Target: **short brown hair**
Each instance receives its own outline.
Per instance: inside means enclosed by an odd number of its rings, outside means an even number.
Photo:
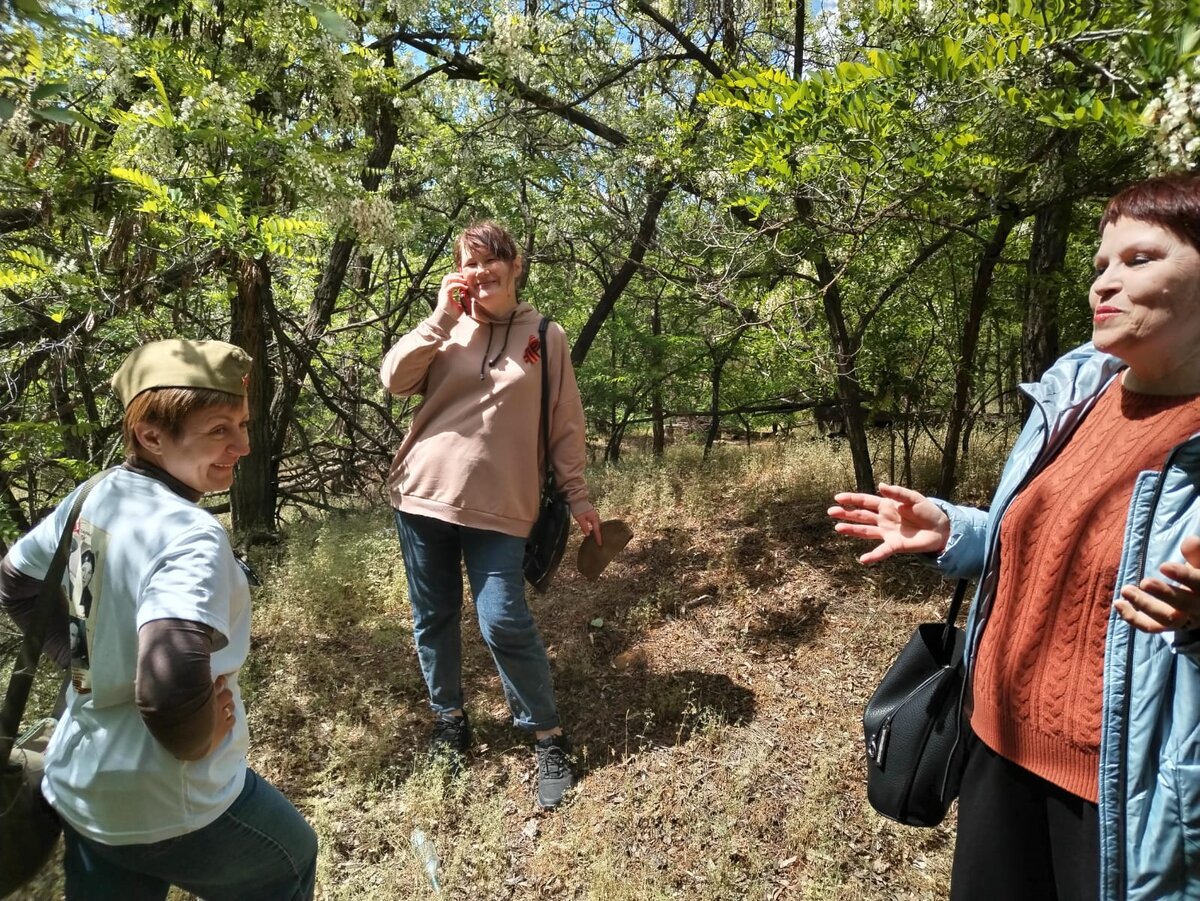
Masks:
[[[135,427],[143,423],[160,428],[173,437],[178,437],[185,421],[192,413],[214,407],[240,407],[244,401],[243,397],[212,389],[167,387],[145,390],[135,396],[126,408],[122,425],[122,433],[127,457],[138,457],[141,445],[136,436]]]
[[[520,251],[514,238],[503,226],[491,220],[481,220],[472,223],[459,235],[454,244],[453,252],[456,267],[461,267],[464,256],[470,251],[487,253],[494,257],[511,263],[520,259]]]
[[[1108,203],[1098,225],[1101,234],[1108,225],[1121,218],[1126,218],[1151,223],[1172,232],[1200,251],[1200,176],[1178,174],[1152,178],[1130,185],[1119,192]]]

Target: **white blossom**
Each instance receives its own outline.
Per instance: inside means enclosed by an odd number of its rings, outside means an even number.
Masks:
[[[1151,100],[1144,109],[1141,120],[1153,130],[1156,154],[1161,168],[1167,170],[1183,170],[1196,168],[1200,163],[1200,61],[1194,60],[1191,66],[1166,82],[1162,95]]]

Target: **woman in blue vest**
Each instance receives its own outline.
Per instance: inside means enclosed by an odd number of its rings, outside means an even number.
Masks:
[[[1200,176],[1172,176],[1135,183],[1112,198],[1102,216],[1091,301],[1093,341],[1065,355],[1035,384],[1023,386],[1035,406],[1008,459],[989,511],[965,508],[897,486],[880,485],[878,495],[839,493],[830,512],[840,533],[877,542],[859,561],[872,564],[897,553],[930,553],[944,574],[980,581],[966,629],[972,740],[960,793],[951,896],[953,900],[1066,899],[1113,901],[1183,901],[1200,895]]]

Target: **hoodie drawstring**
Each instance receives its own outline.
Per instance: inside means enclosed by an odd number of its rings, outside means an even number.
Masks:
[[[485,376],[485,368],[494,368],[505,351],[511,330],[512,324],[518,310],[514,309],[510,316],[507,324],[503,343],[497,354],[489,362],[488,357],[490,351],[494,330],[494,323],[489,321],[489,335],[487,347],[481,363],[479,379],[483,380]]]

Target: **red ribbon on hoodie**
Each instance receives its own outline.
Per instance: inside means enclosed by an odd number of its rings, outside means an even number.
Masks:
[[[531,335],[523,354],[523,359],[530,364],[534,364],[538,362],[540,358],[540,343],[537,335]]]

